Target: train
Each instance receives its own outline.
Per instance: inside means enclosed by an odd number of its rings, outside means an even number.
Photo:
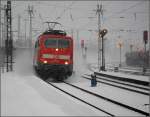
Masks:
[[[35,70],[38,75],[42,76],[42,77],[44,80],[51,75],[58,80],[63,80],[69,76],[71,76],[73,72],[73,39],[72,37],[67,35],[66,31],[62,30],[58,30],[54,29],[54,25],[53,28],[50,28],[42,33],[38,38],[35,43],[34,51],[33,64]],[[60,23],[54,22],[47,22],[50,23],[58,24]]]
[[[126,64],[129,66],[144,67],[142,66],[149,67],[150,67],[149,65],[150,65],[149,61],[150,63],[149,58],[149,51],[144,52],[142,51],[135,51],[133,52],[128,52],[125,54],[126,60]]]

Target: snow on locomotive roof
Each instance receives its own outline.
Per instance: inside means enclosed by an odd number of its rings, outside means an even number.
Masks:
[[[67,35],[65,31],[59,30],[48,30],[44,32],[43,35],[48,34],[61,35],[67,36],[65,35]]]

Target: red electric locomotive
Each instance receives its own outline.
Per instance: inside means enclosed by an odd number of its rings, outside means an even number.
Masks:
[[[73,71],[73,41],[72,37],[68,36],[67,35],[65,31],[61,30],[54,30],[54,27],[56,24],[60,24],[56,22],[48,22],[48,24],[51,23],[53,23],[53,29],[51,28],[50,28],[41,35],[39,37],[36,41],[35,46],[35,51],[34,56],[33,65],[37,73],[43,76],[46,76],[47,74],[57,76],[57,78],[61,79],[68,76],[71,76]]]

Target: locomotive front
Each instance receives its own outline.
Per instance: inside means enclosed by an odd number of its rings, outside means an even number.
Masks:
[[[67,36],[66,35],[66,34],[59,30],[51,30],[42,34],[36,42],[35,47],[34,64],[35,69],[38,73],[43,75],[48,74],[52,75],[52,74],[58,77],[69,76],[71,76],[73,71],[73,40],[71,37]]]

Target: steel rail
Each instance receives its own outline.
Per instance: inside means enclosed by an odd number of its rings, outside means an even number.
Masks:
[[[146,88],[142,87],[129,84],[125,83],[122,83],[118,81],[114,81],[115,79],[110,80],[110,77],[109,79],[101,78],[96,76],[96,78],[108,81],[116,83],[121,84],[126,86],[127,85],[131,87],[132,87],[145,90],[149,91],[150,89],[148,88]],[[85,75],[90,76],[92,75],[85,74]],[[104,77],[103,75],[102,77]],[[107,78],[107,77],[106,76],[106,78]],[[116,78],[116,80],[117,80],[117,79]]]
[[[106,74],[101,73],[97,72],[94,72],[95,75],[102,76],[112,79],[120,80],[121,81],[128,82],[140,85],[149,86],[149,82],[145,81],[144,81],[133,79],[123,77],[117,76]]]
[[[98,107],[94,106],[94,105],[87,102],[71,94],[66,91],[63,90],[52,83],[51,83],[47,81],[46,82],[55,88],[59,90],[72,97],[90,106],[94,108],[107,114],[113,117],[116,116]]]
[[[99,95],[97,94],[84,89],[71,84],[63,81],[64,83],[69,85],[78,89],[80,89],[80,90],[93,95],[97,97],[105,100],[112,103],[120,106],[133,111],[144,115],[149,116],[149,113],[146,112],[135,108],[122,103],[116,101],[105,97],[101,95]]]
[[[133,89],[128,88],[124,87],[111,84],[106,82],[100,81],[98,80],[97,82],[101,83],[115,87],[122,89],[123,89],[134,92],[139,93],[144,95],[148,95],[149,97],[149,93],[144,92],[135,90]],[[86,79],[90,80],[92,79],[84,76],[81,76]],[[98,77],[98,79],[99,79],[99,78]]]

